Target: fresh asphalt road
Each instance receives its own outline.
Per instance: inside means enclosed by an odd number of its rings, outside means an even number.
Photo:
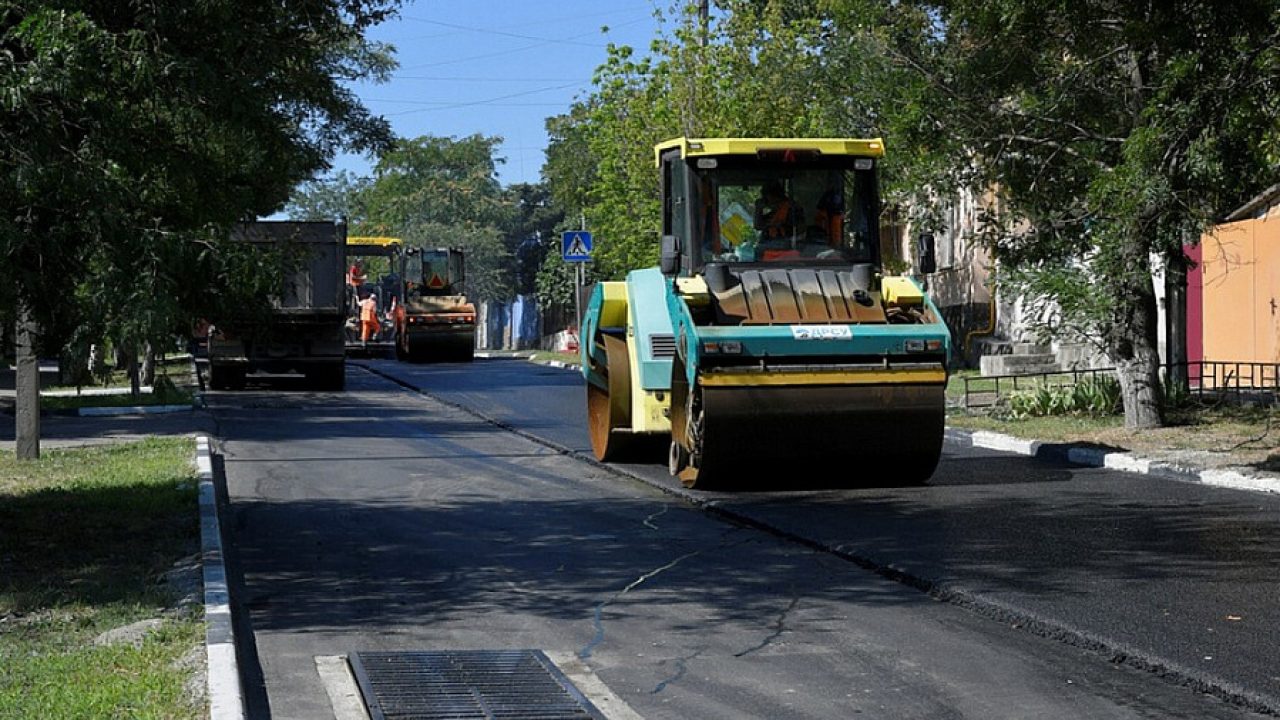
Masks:
[[[989,614],[1030,625],[1049,635],[1071,634],[1076,642],[1095,640],[1129,662],[1252,700],[1257,707],[1280,708],[1280,497],[1194,485],[1109,470],[1077,468],[949,443],[936,475],[925,488],[755,493],[694,493],[747,518],[952,591],[976,596]],[[582,380],[576,372],[508,360],[437,366],[374,362],[371,366],[434,395],[563,446],[589,453]],[[677,487],[660,457],[649,465],[624,467],[656,483]]]
[[[240,608],[247,611],[261,679],[248,685],[256,717],[313,718],[332,716],[314,658],[360,650],[497,649],[528,647],[578,655],[609,687],[645,718],[971,717],[976,718],[1244,717],[1245,711],[1157,677],[935,599],[838,557],[754,528],[721,520],[641,483],[619,477],[352,366],[348,392],[327,394],[264,388],[210,395],[229,493],[228,542]],[[794,532],[862,552],[921,557],[912,573],[940,566],[958,582],[981,578],[997,592],[1017,586],[1027,598],[1100,593],[1090,582],[1117,583],[1120,563],[1131,582],[1169,583],[1173,565],[1207,565],[1204,547],[1141,558],[1141,573],[1127,556],[1096,557],[1072,570],[1069,532],[1027,488],[1075,496],[1074,523],[1111,523],[1102,510],[1086,511],[1085,504],[1111,505],[1104,487],[1118,482],[1054,468],[1045,479],[1010,479],[1045,469],[995,457],[948,456],[944,482],[915,492],[845,491],[724,496],[720,501],[776,518]],[[449,401],[475,400],[479,411],[528,418],[519,428],[557,441],[581,432],[575,375],[510,361],[434,367],[371,363],[425,386],[438,377]],[[1169,543],[1192,532],[1185,516],[1177,528],[1148,520],[1140,530],[1112,530],[1129,544],[1178,529]],[[1228,524],[1212,510],[1222,497],[1199,495],[1206,537]],[[1251,623],[1237,637],[1240,649],[1266,644],[1265,627]],[[1134,498],[1125,511],[1133,517],[1157,515]],[[987,543],[962,555],[949,554],[960,543]],[[1130,611],[1118,597],[1111,612],[1120,618]],[[996,540],[1003,526],[1021,544]],[[1159,616],[1139,625],[1151,634]],[[1050,549],[1031,547],[1048,534]],[[1175,612],[1185,598],[1167,598]]]

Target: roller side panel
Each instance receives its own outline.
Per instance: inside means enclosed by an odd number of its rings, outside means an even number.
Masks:
[[[625,330],[628,304],[626,283],[622,282],[602,282],[595,285],[584,313],[579,336],[579,349],[581,361],[581,370],[587,382],[603,389],[608,387],[607,375],[608,361],[601,333],[613,334]]]
[[[626,283],[628,301],[628,342],[634,345],[633,387],[647,391],[667,391],[670,387],[672,355],[669,342],[674,340],[673,326],[666,300],[671,284],[656,267],[629,272]]]

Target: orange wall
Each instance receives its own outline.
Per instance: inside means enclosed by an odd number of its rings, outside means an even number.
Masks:
[[[1247,220],[1220,225],[1202,238],[1204,360],[1273,363],[1280,362],[1280,212],[1269,218]]]

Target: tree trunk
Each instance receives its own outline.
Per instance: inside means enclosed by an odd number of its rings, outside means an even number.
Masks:
[[[16,367],[15,448],[17,460],[37,460],[40,454],[39,365],[36,344],[36,327],[27,306],[19,300],[15,337]]]
[[[1189,390],[1187,321],[1187,288],[1188,260],[1180,249],[1166,260],[1165,288],[1166,306],[1166,356],[1165,361],[1168,368],[1167,381],[1171,389],[1176,390],[1185,395]]]
[[[141,384],[148,386],[154,386],[156,371],[156,355],[153,343],[149,341],[144,344]]]
[[[96,379],[102,376],[105,372],[104,366],[106,361],[103,355],[103,346],[99,343],[95,343],[90,346],[87,362],[88,368],[91,378]]]
[[[1143,258],[1134,264],[1138,271],[1129,273],[1118,289],[1117,321],[1110,331],[1110,355],[1115,364],[1123,401],[1126,429],[1138,429],[1160,427],[1164,425],[1162,392],[1157,330],[1158,316],[1155,292],[1145,252],[1141,252]]]
[[[126,352],[125,362],[130,386],[130,396],[136,399],[141,396],[141,387],[137,349],[136,342],[130,341],[125,344]]]

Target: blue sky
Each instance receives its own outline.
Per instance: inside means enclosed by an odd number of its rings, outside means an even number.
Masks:
[[[544,126],[546,117],[565,111],[575,98],[589,93],[593,71],[606,57],[606,44],[631,45],[644,54],[658,30],[654,7],[668,8],[669,2],[648,0],[468,0],[421,0],[405,3],[399,17],[372,30],[369,37],[395,45],[400,66],[390,83],[380,85],[360,84],[353,87],[371,110],[387,118],[398,135],[409,138],[427,134],[459,137],[477,133],[504,137],[501,153],[507,160],[498,170],[502,184],[538,181],[547,139]],[[361,156],[342,156],[334,167],[367,176],[373,163]]]

